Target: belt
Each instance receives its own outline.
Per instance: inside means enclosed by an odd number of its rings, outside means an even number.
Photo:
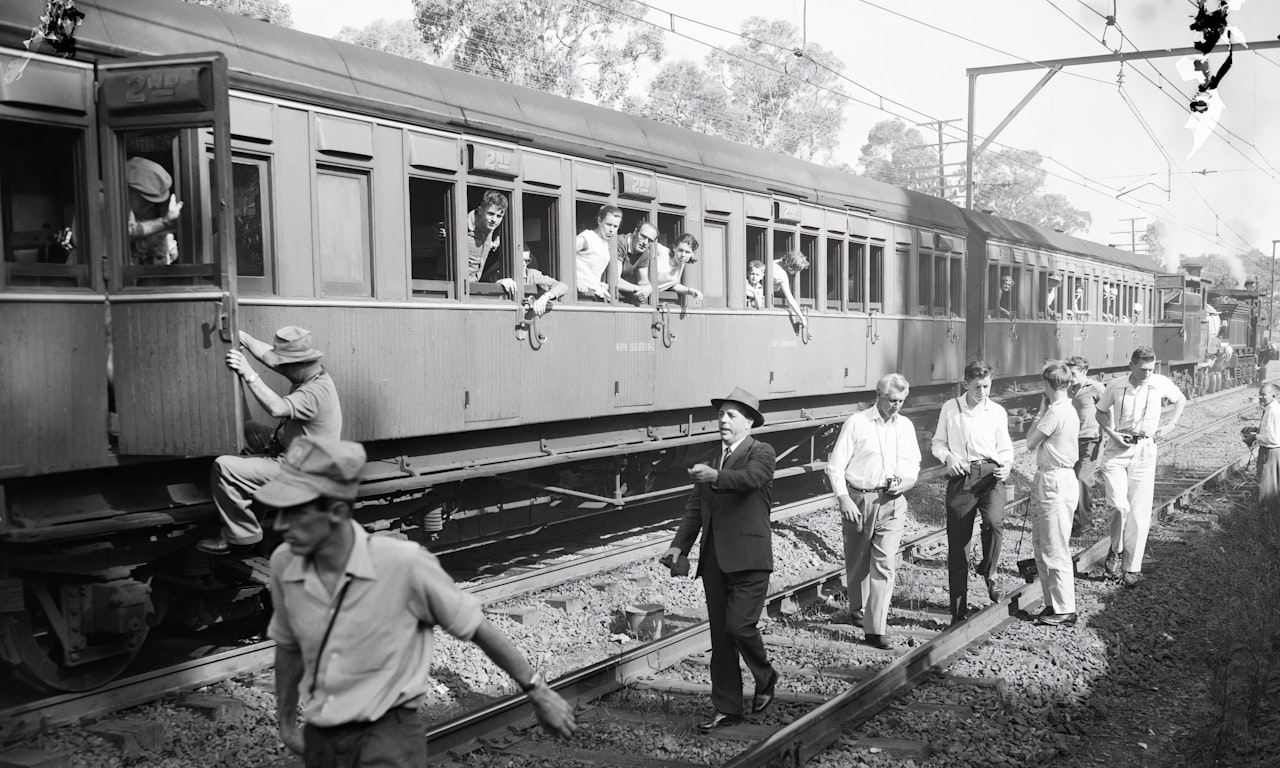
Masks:
[[[858,493],[880,493],[885,492],[889,489],[887,486],[867,489],[858,488],[847,484],[848,490]]]
[[[1037,471],[1065,470],[1072,471],[1074,472],[1074,466],[1037,466]]]

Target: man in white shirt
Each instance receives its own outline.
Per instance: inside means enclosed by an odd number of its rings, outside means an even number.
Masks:
[[[966,366],[964,374],[966,395],[944,402],[932,442],[932,453],[946,468],[949,478],[946,495],[949,590],[949,604],[953,625],[967,619],[968,547],[972,538],[975,517],[980,514],[982,557],[976,569],[985,581],[990,599],[996,603],[1004,596],[998,585],[997,571],[1002,541],[1006,489],[1004,482],[1010,475],[1013,459],[1013,448],[1008,429],[1008,416],[1004,408],[989,399],[993,369],[983,361],[973,361]]]
[[[886,633],[888,611],[893,591],[898,551],[908,507],[902,494],[914,486],[918,477],[921,456],[911,421],[899,412],[909,392],[909,382],[898,373],[885,375],[877,384],[875,406],[854,414],[845,422],[828,458],[826,474],[841,507],[847,590],[851,623],[864,625],[866,643],[885,650],[892,647]]]
[[[1246,444],[1258,447],[1257,467],[1260,508],[1274,518],[1276,509],[1280,509],[1280,385],[1266,384],[1259,389],[1259,402],[1263,409],[1260,427],[1247,427],[1243,433]]]
[[[1034,453],[1036,464],[1032,493],[1032,547],[1042,588],[1045,609],[1037,619],[1037,623],[1053,626],[1070,626],[1076,623],[1074,567],[1069,546],[1069,536],[1080,489],[1074,468],[1078,457],[1078,417],[1068,391],[1074,376],[1066,364],[1051,360],[1042,370],[1043,388],[1047,404],[1027,432],[1027,447]]]
[[[1129,376],[1111,380],[1097,404],[1099,426],[1109,439],[1099,464],[1110,512],[1111,549],[1104,561],[1104,568],[1111,576],[1119,575],[1122,568],[1124,586],[1134,587],[1141,579],[1142,561],[1151,520],[1157,450],[1154,439],[1172,433],[1186,405],[1185,396],[1169,378],[1155,372],[1155,353],[1150,347],[1143,346],[1135,349],[1131,356]],[[1169,424],[1160,425],[1162,398],[1175,404]]]

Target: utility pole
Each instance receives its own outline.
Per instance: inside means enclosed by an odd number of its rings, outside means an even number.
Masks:
[[[1119,219],[1123,222],[1129,222],[1131,226],[1128,234],[1130,235],[1130,253],[1137,253],[1137,245],[1136,222],[1145,220],[1141,217],[1135,217],[1137,218]],[[1122,232],[1112,232],[1113,235],[1126,233]]]
[[[952,145],[965,143],[963,140],[946,141],[943,132],[945,125],[962,122],[958,119],[931,121],[917,124],[917,127],[933,127],[936,131],[936,143],[933,147],[938,156],[937,170],[938,198],[949,200],[946,175],[946,168],[962,164],[945,162],[945,148]],[[909,171],[925,170],[925,168],[913,166],[902,170]],[[931,146],[927,144],[907,146],[908,149]]]

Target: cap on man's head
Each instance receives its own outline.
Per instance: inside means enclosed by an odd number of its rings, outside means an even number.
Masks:
[[[132,157],[127,161],[126,170],[127,183],[129,187],[140,194],[144,199],[154,203],[159,203],[167,201],[171,195],[172,179],[170,175],[164,168],[154,161],[141,157]]]
[[[359,474],[366,461],[366,452],[360,443],[322,438],[302,436],[292,441],[283,458],[281,473],[252,494],[255,500],[267,506],[280,509],[300,506],[322,497],[349,501],[356,499],[359,482]]]
[[[310,330],[295,326],[287,326],[278,330],[273,341],[273,348],[265,352],[261,357],[264,362],[273,367],[285,364],[310,362],[321,359],[325,353],[313,347]]]

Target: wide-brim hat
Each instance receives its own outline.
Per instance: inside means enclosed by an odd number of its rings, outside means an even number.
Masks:
[[[759,401],[757,397],[740,387],[736,387],[726,398],[714,398],[709,402],[718,409],[724,402],[731,402],[743,407],[746,414],[752,417],[754,427],[758,427],[764,424],[765,420],[759,409]]]
[[[275,367],[285,364],[293,364],[310,362],[321,359],[325,353],[313,347],[310,331],[296,326],[287,326],[278,330],[273,341],[273,348],[262,355],[263,362],[270,366]]]

